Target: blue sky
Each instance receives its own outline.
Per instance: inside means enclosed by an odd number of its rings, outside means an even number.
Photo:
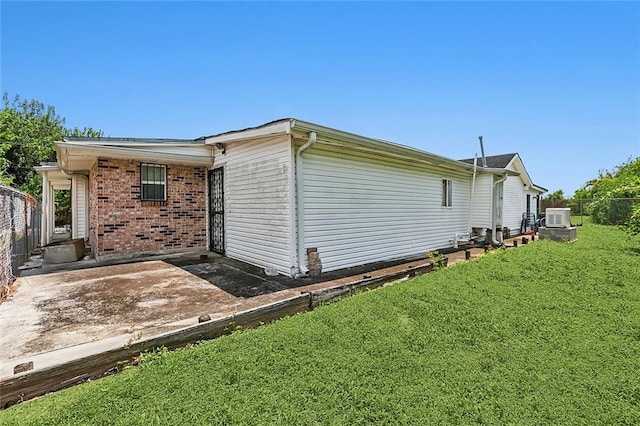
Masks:
[[[401,3],[215,2],[1,2],[1,90],[55,106],[70,127],[92,126],[111,136],[189,138],[257,125],[282,117],[294,117],[362,135],[389,140],[458,159],[479,153],[478,135],[484,135],[486,155],[519,152],[534,182],[551,190],[562,189],[569,196],[586,181],[640,153],[640,3],[421,2]]]

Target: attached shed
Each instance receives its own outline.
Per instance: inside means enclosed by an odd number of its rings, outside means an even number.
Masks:
[[[478,177],[474,191],[474,198],[472,204],[472,227],[490,229],[496,226],[500,228],[508,228],[511,236],[518,235],[532,225],[539,216],[540,196],[548,190],[533,183],[518,153],[511,153],[486,157],[486,167],[492,169],[505,171],[507,178],[499,178],[485,174]],[[461,162],[473,164],[474,159],[465,159]],[[481,160],[477,159],[478,164],[481,164]]]

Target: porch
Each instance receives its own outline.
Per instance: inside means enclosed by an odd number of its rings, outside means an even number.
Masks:
[[[34,168],[42,178],[42,211],[40,243],[44,247],[54,242],[59,242],[65,239],[88,238],[88,180],[86,176],[81,174],[67,174],[54,162],[48,162]],[[70,191],[70,223],[56,227],[56,191]]]

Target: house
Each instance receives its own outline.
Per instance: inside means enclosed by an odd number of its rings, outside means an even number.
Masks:
[[[471,201],[485,209],[492,196],[484,188],[485,183],[521,174],[515,162],[511,167],[481,167],[398,144],[362,136],[295,119],[281,119],[260,126],[193,139],[87,138],[68,138],[56,143],[58,162],[54,174],[62,173],[72,179],[72,203],[78,211],[73,214],[75,235],[89,239],[95,258],[186,250],[209,250],[262,267],[273,268],[285,275],[295,276],[308,272],[307,249],[317,249],[324,272],[377,261],[402,258],[453,245],[474,226],[491,227],[483,215],[473,213]],[[45,170],[40,170],[44,180],[43,201],[51,186]],[[473,182],[478,182],[484,190],[472,191]],[[47,242],[48,229],[43,232],[43,243]]]
[[[472,227],[478,229],[507,228],[510,236],[518,235],[530,229],[540,215],[540,197],[547,189],[534,184],[525,168],[520,155],[516,153],[498,155],[485,157],[486,167],[508,172],[504,178],[500,178],[496,175],[479,174],[474,186],[472,222]],[[460,160],[469,164],[474,164],[474,158]],[[478,158],[477,163],[482,162]]]

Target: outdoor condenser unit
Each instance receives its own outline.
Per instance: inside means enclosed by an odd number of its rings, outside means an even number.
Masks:
[[[570,219],[570,208],[547,208],[545,217],[546,227],[553,228],[558,228],[562,227],[567,228],[571,226]]]

